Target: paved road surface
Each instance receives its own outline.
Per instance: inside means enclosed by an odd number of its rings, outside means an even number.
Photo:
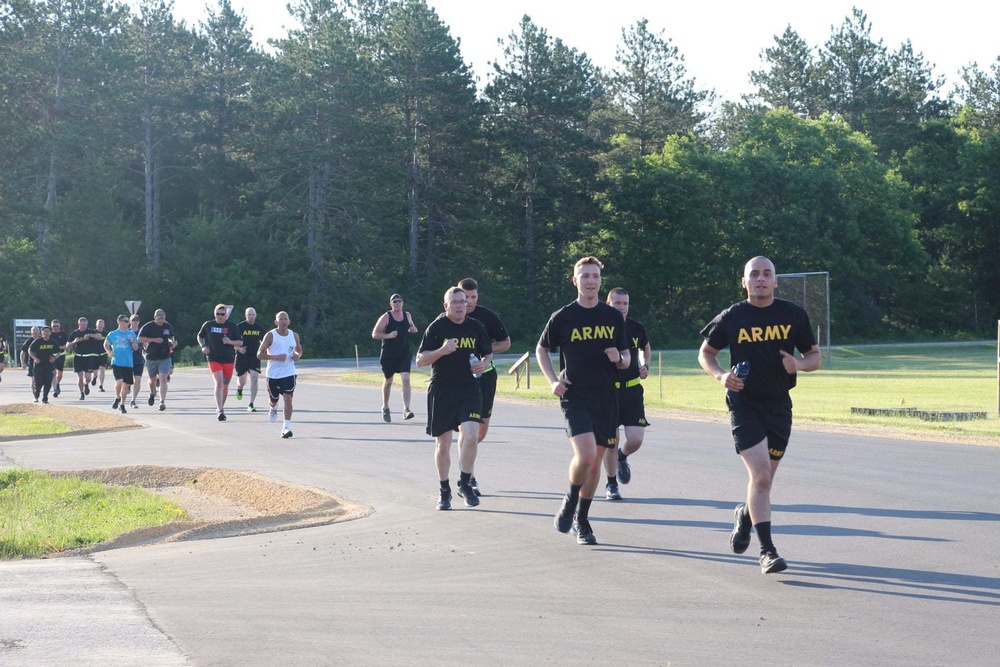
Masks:
[[[177,371],[166,413],[143,408],[129,414],[152,427],[141,431],[0,443],[0,463],[58,470],[145,464],[245,468],[290,482],[321,488],[376,508],[371,517],[343,524],[265,535],[120,549],[86,557],[0,563],[0,664],[149,665],[538,665],[542,664],[703,665],[731,664],[944,665],[996,664],[1000,657],[1000,449],[795,432],[775,490],[775,541],[791,568],[781,575],[761,575],[753,552],[738,557],[727,550],[733,506],[741,497],[746,478],[724,425],[653,418],[644,449],[632,459],[634,476],[622,502],[596,501],[591,515],[600,546],[583,547],[553,529],[551,520],[564,490],[569,451],[556,404],[534,406],[499,403],[489,438],[482,446],[476,473],[485,494],[480,508],[438,512],[431,440],[424,434],[423,396],[415,395],[416,420],[386,424],[380,418],[378,388],[299,384],[293,440],[281,440],[264,413],[231,412],[228,423],[216,422],[207,371]],[[6,372],[0,402],[22,401],[17,371]],[[92,396],[81,407],[103,409]],[[398,386],[392,408],[399,415]]]

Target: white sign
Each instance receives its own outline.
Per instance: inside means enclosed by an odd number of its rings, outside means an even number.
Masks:
[[[141,301],[135,300],[126,300],[125,304],[130,314],[136,314],[141,306]]]

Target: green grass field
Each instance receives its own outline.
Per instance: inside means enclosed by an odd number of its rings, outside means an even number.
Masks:
[[[6,437],[15,436],[19,437],[45,435],[49,435],[70,432],[69,426],[63,422],[49,417],[17,414],[4,414],[0,422],[0,437]]]
[[[1000,420],[997,416],[997,348],[994,342],[914,345],[878,345],[834,348],[832,361],[824,357],[823,368],[813,373],[802,373],[792,394],[796,421],[873,428],[873,436],[880,430],[908,430],[916,433],[993,438],[1000,444]],[[644,383],[647,408],[677,410],[685,412],[723,415],[726,411],[722,387],[699,368],[696,350],[689,350],[654,352],[650,376]],[[851,407],[878,408],[908,407],[926,411],[987,412],[988,419],[962,422],[929,422],[909,417],[870,417],[851,414]],[[507,375],[508,365],[499,366],[498,393],[505,396],[532,399],[553,398],[533,359],[531,371],[532,388],[515,389],[513,376]],[[380,374],[351,372],[341,375],[344,381],[376,385],[382,383]],[[429,376],[428,369],[415,369],[411,377],[415,387],[425,387]],[[719,359],[726,365],[728,353],[724,350]],[[657,373],[662,361],[663,375]]]
[[[113,487],[76,478],[56,478],[39,471],[12,468],[0,471],[0,559],[38,557],[69,549],[93,545],[138,528],[160,525],[186,517],[185,512],[168,501],[150,492],[135,487]]]

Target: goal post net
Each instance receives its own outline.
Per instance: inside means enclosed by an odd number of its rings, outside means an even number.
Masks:
[[[830,304],[829,272],[814,272],[779,274],[776,276],[778,283],[775,295],[797,304],[806,310],[813,328],[819,348],[826,351],[826,364],[831,365]]]

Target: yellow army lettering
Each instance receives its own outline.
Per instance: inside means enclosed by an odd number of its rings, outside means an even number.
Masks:
[[[482,416],[478,413],[470,413],[469,415],[469,419],[480,419],[481,417]]]
[[[453,339],[456,343],[457,348],[476,349],[476,338],[464,337],[462,338],[456,338]]]
[[[570,341],[591,340],[606,339],[610,340],[614,339],[615,333],[615,326],[602,326],[575,328],[571,331]]]
[[[739,330],[737,343],[752,342],[761,342],[773,340],[787,340],[793,325],[775,325],[766,327],[752,327],[748,329],[742,328]]]

